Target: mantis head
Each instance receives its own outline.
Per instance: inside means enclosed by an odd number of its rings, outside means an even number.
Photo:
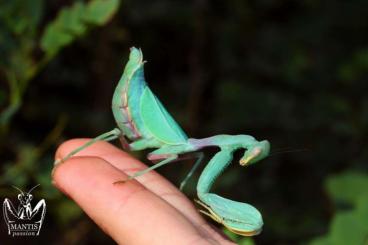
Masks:
[[[262,140],[264,141],[257,142],[257,143],[247,147],[247,149],[244,154],[242,158],[240,160],[240,165],[244,166],[252,164],[257,162],[268,156],[270,149],[270,145],[268,141],[266,140]]]
[[[134,47],[133,46],[130,50],[129,60],[124,69],[124,75],[128,75],[130,76],[146,62],[144,61],[143,60],[143,54],[141,50]]]
[[[130,48],[130,51],[129,62],[134,63],[141,63],[143,58],[143,55],[141,50],[134,47]]]

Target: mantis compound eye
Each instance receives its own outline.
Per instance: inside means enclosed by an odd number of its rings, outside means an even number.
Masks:
[[[247,165],[252,164],[263,159],[264,158],[269,154],[270,149],[270,145],[268,141],[266,140],[259,142],[248,149],[244,154],[240,161],[240,165],[244,166]]]
[[[240,159],[240,165],[242,166],[246,166],[249,162],[250,164],[252,160],[257,158],[262,152],[262,149],[260,147],[256,147],[252,149],[247,151],[246,152],[243,157],[243,158]]]
[[[263,150],[259,147],[256,148],[254,148],[254,150],[252,152],[252,156],[253,158],[258,156],[258,154],[259,156],[262,151]]]

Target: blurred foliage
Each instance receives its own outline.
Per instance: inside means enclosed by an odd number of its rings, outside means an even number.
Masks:
[[[65,47],[89,32],[93,27],[105,25],[110,20],[117,10],[119,5],[119,0],[92,0],[87,2],[77,1],[70,6],[62,8],[54,19],[44,23],[45,27],[41,29],[41,21],[44,16],[45,1],[41,0],[18,0],[14,1],[0,1],[0,73],[8,85],[7,93],[3,87],[0,94],[0,105],[5,107],[0,114],[0,136],[2,140],[2,147],[6,142],[7,132],[12,118],[22,105],[24,95],[31,80],[35,78],[42,69]],[[45,153],[58,141],[67,121],[65,115],[60,115],[58,122],[45,138],[40,145],[35,145],[22,138],[11,150],[16,153],[15,160],[11,158],[7,161],[2,162],[3,173],[0,177],[0,185],[5,186],[15,185],[21,187],[26,187],[33,183],[41,184],[40,196],[46,199],[51,207],[48,211],[56,221],[59,227],[69,225],[71,221],[75,220],[81,216],[81,210],[72,202],[66,199],[51,185],[52,155]],[[0,192],[0,196],[14,196],[4,189]],[[66,232],[63,237],[68,237],[71,232]],[[3,147],[1,153],[3,154],[7,147]],[[68,238],[68,243],[74,239]],[[80,240],[79,233],[77,240]]]
[[[309,244],[314,245],[327,245],[364,244],[368,244],[368,175],[359,173],[348,172],[340,175],[331,177],[327,179],[326,186],[327,191],[334,202],[336,207],[336,212],[331,221],[328,233],[324,236],[316,239]]]
[[[77,2],[70,7],[62,9],[55,20],[47,26],[46,30],[41,39],[40,44],[42,49],[46,54],[48,56],[53,55],[59,51],[60,49],[74,41],[74,40],[87,32],[87,28],[92,25],[104,25],[116,11],[119,3],[119,0],[102,0],[98,1],[94,0],[87,4],[82,2]]]
[[[0,82],[5,85],[0,89],[1,123],[0,155],[3,172],[0,177],[1,195],[15,197],[16,193],[10,188],[12,184],[24,189],[41,182],[41,187],[35,190],[36,196],[46,198],[48,209],[45,226],[39,239],[51,243],[97,244],[111,241],[81,214],[80,209],[70,202],[50,185],[50,175],[55,147],[65,139],[77,137],[93,137],[114,127],[110,102],[114,88],[120,76],[131,46],[141,47],[148,62],[145,67],[146,78],[152,89],[188,134],[193,137],[205,137],[217,134],[250,134],[259,139],[268,139],[272,145],[271,156],[258,164],[245,169],[239,167],[236,161],[243,152],[236,152],[235,164],[218,179],[214,191],[224,196],[250,203],[261,210],[265,224],[262,234],[245,242],[257,244],[304,244],[316,237],[324,237],[314,242],[335,244],[357,237],[364,232],[359,218],[365,214],[364,198],[351,202],[353,196],[365,196],[363,184],[354,182],[366,178],[350,174],[353,170],[366,176],[368,168],[368,74],[368,2],[360,0],[345,1],[281,0],[244,1],[240,0],[218,1],[195,0],[123,1],[120,9],[116,0],[69,1],[15,0],[0,2]],[[158,170],[175,183],[179,183],[191,166],[187,164],[174,164]],[[325,179],[336,173],[347,177],[338,194],[329,187],[335,178]],[[195,180],[188,185],[187,195],[195,196]],[[215,150],[208,149],[207,160]],[[2,243],[8,239],[0,233]],[[351,232],[340,233],[341,228]]]
[[[12,117],[17,111],[21,105],[22,101],[22,97],[28,85],[28,82],[64,47],[86,33],[89,27],[103,25],[113,16],[119,5],[119,0],[92,0],[87,3],[78,1],[69,7],[63,8],[55,19],[49,22],[46,27],[44,33],[40,34],[38,30],[43,13],[44,5],[44,0],[17,0],[13,1],[2,1],[0,7],[0,28],[1,32],[0,45],[0,54],[2,58],[0,62],[0,71],[4,74],[9,86],[9,106],[0,115],[0,130],[4,131],[4,127],[8,126]],[[40,47],[44,54],[35,54]]]
[[[255,244],[252,239],[251,237],[245,237],[238,235],[235,234],[224,228],[223,231],[232,241],[236,242],[236,244],[241,245],[253,245]]]

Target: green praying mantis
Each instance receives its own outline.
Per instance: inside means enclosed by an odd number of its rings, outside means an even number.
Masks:
[[[204,153],[199,151],[206,147],[217,147],[221,150],[214,155],[200,175],[197,186],[198,204],[204,208],[199,211],[221,224],[234,233],[245,236],[250,236],[260,234],[263,224],[261,213],[254,207],[248,204],[230,200],[210,192],[213,183],[232,161],[234,150],[245,149],[244,155],[240,160],[241,167],[258,162],[267,156],[270,150],[270,145],[267,140],[257,141],[254,137],[247,135],[218,135],[201,139],[189,138],[166,110],[159,100],[153,93],[145,81],[144,74],[144,62],[142,50],[132,47],[130,51],[130,55],[122,76],[115,90],[112,101],[112,111],[118,127],[95,138],[71,152],[63,159],[54,163],[66,160],[78,152],[99,140],[108,141],[120,138],[124,149],[132,151],[137,151],[149,148],[158,148],[148,154],[147,158],[152,161],[160,161],[148,168],[133,174],[127,180],[133,179],[159,167],[179,159],[185,153],[197,159],[194,165],[180,185],[181,190],[198,167],[203,159]]]

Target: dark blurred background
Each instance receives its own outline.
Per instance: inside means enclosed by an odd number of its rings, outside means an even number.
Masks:
[[[15,0],[0,2],[0,124],[1,134],[0,151],[1,157],[0,196],[10,198],[16,202],[16,193],[11,184],[26,190],[36,184],[42,185],[34,191],[36,199],[46,198],[47,212],[44,226],[39,237],[18,239],[7,236],[5,223],[1,222],[0,240],[2,244],[32,243],[63,244],[114,244],[80,209],[51,185],[50,178],[55,148],[65,140],[78,137],[94,137],[115,127],[110,107],[113,91],[122,73],[131,45],[142,48],[146,61],[145,76],[151,88],[190,137],[198,138],[221,134],[249,134],[259,139],[268,139],[272,145],[271,156],[251,167],[241,168],[237,162],[241,152],[237,152],[234,163],[217,181],[213,191],[229,198],[250,203],[262,212],[265,224],[263,232],[252,240],[233,237],[239,244],[368,244],[368,177],[367,173],[368,149],[368,82],[368,2],[361,0],[343,1],[239,0],[217,1],[200,0],[192,1],[132,1],[104,0],[76,1]],[[191,161],[169,165],[158,171],[178,185],[191,166]],[[190,198],[194,198],[198,172],[185,192]],[[215,148],[207,151],[207,161],[215,152]],[[145,161],[145,152],[133,153]]]

